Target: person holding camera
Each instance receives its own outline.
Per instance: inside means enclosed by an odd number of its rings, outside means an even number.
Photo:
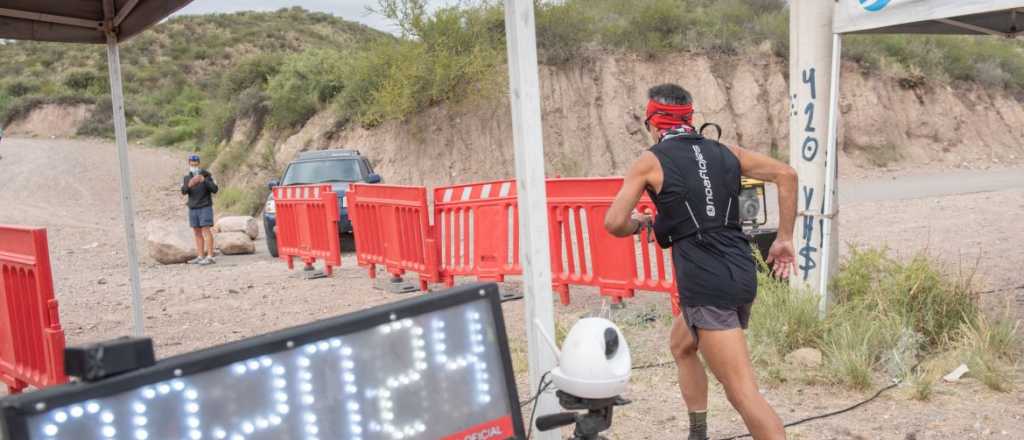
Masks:
[[[706,440],[707,433],[708,381],[700,356],[723,386],[729,402],[738,411],[754,439],[785,439],[785,432],[779,417],[759,391],[744,334],[757,290],[757,275],[750,244],[744,234],[739,219],[738,199],[742,175],[773,182],[778,186],[780,219],[777,237],[766,259],[777,277],[786,278],[795,271],[795,253],[792,241],[796,211],[797,174],[790,166],[765,155],[705,138],[692,126],[693,100],[689,92],[676,84],[662,84],[649,89],[645,125],[656,143],[633,163],[605,219],[605,228],[615,236],[625,237],[651,227],[660,246],[671,249],[681,315],[672,326],[669,344],[678,369],[680,389],[690,417],[690,440]],[[644,192],[648,192],[658,210],[657,219],[633,210]]]
[[[181,193],[187,196],[188,217],[190,226],[193,230],[196,248],[196,257],[188,262],[189,264],[206,265],[214,263],[214,241],[211,229],[214,223],[212,195],[217,193],[219,189],[213,177],[209,171],[201,168],[200,156],[193,154],[188,157],[189,172],[183,177]]]

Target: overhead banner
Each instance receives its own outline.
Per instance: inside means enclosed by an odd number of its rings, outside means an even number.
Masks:
[[[1007,26],[1009,32],[1013,32],[1009,13],[999,19],[998,26],[987,26],[991,16],[1000,12],[1024,8],[1024,1],[1020,0],[841,0],[836,4],[834,19],[834,32],[839,34],[856,32],[913,33],[980,33],[950,25],[936,20],[964,17],[962,21],[990,29],[1001,31],[1000,27]]]

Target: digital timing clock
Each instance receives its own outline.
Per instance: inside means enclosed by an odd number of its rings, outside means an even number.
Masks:
[[[93,383],[76,383],[6,398],[0,402],[3,432],[9,440],[307,440],[336,439],[359,440],[440,439],[494,440],[525,437],[496,284],[473,284],[167,359],[152,366]]]

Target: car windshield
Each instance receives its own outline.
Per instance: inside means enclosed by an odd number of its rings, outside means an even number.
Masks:
[[[329,182],[353,182],[362,180],[363,175],[357,159],[344,159],[340,160],[329,160],[292,163],[287,170],[283,179],[282,185],[311,184]]]

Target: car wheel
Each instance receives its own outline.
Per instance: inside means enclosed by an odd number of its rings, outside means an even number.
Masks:
[[[343,253],[350,253],[356,251],[354,234],[341,233],[339,239],[340,251]]]
[[[269,227],[265,221],[265,230],[266,240],[268,251],[271,256],[275,258],[279,257],[278,247],[276,237],[276,233]]]
[[[271,256],[275,258],[279,257],[276,238],[268,237],[266,241],[267,243],[268,251]]]

